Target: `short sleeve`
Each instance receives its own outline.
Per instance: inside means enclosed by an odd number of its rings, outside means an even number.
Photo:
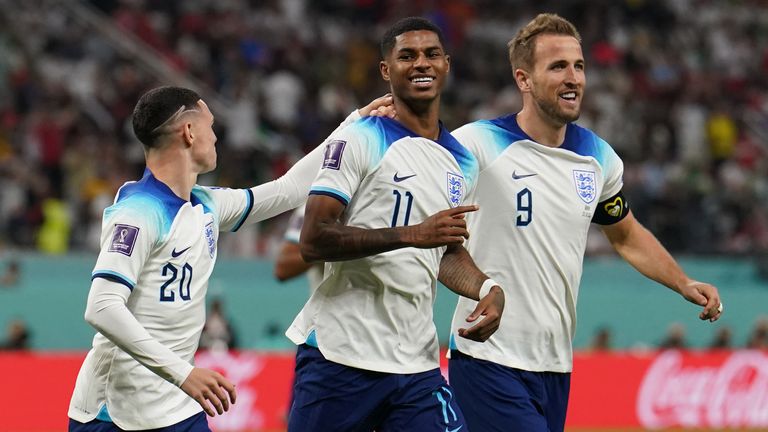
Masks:
[[[359,122],[343,130],[344,131],[330,139],[326,145],[322,166],[310,190],[310,195],[326,195],[337,199],[347,206],[357,190],[362,180],[366,176],[374,158],[372,152],[373,146]]]
[[[198,202],[204,206],[206,212],[212,212],[219,224],[219,230],[224,231],[237,231],[245,222],[253,208],[254,202],[254,196],[251,189],[235,189],[199,186],[195,186],[192,192],[193,196],[193,204],[198,204]]]
[[[105,210],[102,223],[102,230],[99,255],[92,274],[92,280],[96,278],[103,278],[124,285],[132,290],[162,231],[162,214],[157,212],[154,204],[150,199],[143,203],[136,200],[129,200],[109,207]]]
[[[623,187],[623,162],[616,152],[604,141],[600,140],[603,147],[602,151],[604,156],[602,165],[604,180],[604,185],[598,201],[602,201],[612,197],[621,191]]]

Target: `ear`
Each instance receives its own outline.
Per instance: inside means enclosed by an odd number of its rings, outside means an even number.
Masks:
[[[380,63],[380,72],[382,76],[383,79],[388,82],[390,81],[389,67],[387,62],[383,60]]]
[[[514,70],[514,77],[518,87],[522,93],[530,92],[532,85],[531,77],[528,72],[519,68]]]
[[[190,147],[192,145],[195,136],[193,130],[193,126],[191,122],[185,122],[182,126],[182,134],[184,142],[186,147]]]
[[[447,66],[446,73],[450,72],[451,55],[447,55],[445,56],[445,60],[447,64]]]

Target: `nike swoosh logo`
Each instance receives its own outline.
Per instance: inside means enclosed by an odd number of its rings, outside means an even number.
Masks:
[[[175,248],[172,250],[171,254],[173,258],[179,257],[181,255],[189,249],[191,248],[191,246],[177,252]]]
[[[448,427],[446,427],[445,431],[448,432],[456,432],[460,431],[463,427],[463,425],[455,429],[448,429]]]
[[[394,175],[393,180],[396,182],[400,182],[415,176],[418,174],[414,174],[401,177],[398,177],[398,173],[396,172]]]
[[[515,180],[538,175],[536,174],[538,173],[524,174],[519,174],[521,175],[516,174],[516,171],[513,171],[512,175],[512,179]]]

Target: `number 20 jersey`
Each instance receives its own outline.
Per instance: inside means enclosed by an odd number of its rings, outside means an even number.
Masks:
[[[593,132],[571,123],[567,126],[564,143],[555,149],[535,142],[517,125],[516,114],[495,119],[473,122],[456,130],[453,135],[477,157],[481,169],[474,196],[468,198],[480,206],[480,210],[467,216],[470,237],[466,246],[479,268],[500,284],[505,291],[507,299],[499,330],[487,341],[481,344],[457,336],[457,329],[465,326],[464,319],[477,303],[467,298],[459,298],[451,329],[451,346],[466,354],[510,367],[532,371],[568,372],[572,370],[572,343],[576,322],[576,306],[589,225],[598,205],[619,192],[622,186],[623,163],[613,149]]]
[[[253,194],[250,189],[219,189],[195,186],[191,194],[191,201],[182,200],[147,170],[140,181],[127,183],[119,190],[114,204],[105,210],[102,223],[101,250],[91,278],[104,278],[123,285],[131,290],[126,306],[151,336],[188,363],[182,376],[165,378],[182,381],[189,372],[205,320],[205,298],[209,279],[217,257],[217,241],[220,229],[235,231],[244,223],[253,207]],[[179,388],[180,382],[172,383],[155,374],[98,332],[79,373],[68,416],[82,422],[104,417],[105,411],[115,423],[126,429],[149,429],[177,423],[201,411],[200,405]]]
[[[439,367],[439,349],[433,314],[437,275],[445,247],[422,249],[408,247],[363,258],[326,264],[324,279],[286,333],[296,344],[315,341],[323,356],[330,361],[362,369],[390,373],[419,373]],[[340,221],[345,225],[369,229],[418,224],[436,212],[461,205],[477,178],[477,160],[442,127],[437,141],[421,137],[390,118],[367,117],[349,126],[329,142],[322,168],[309,193],[332,196],[346,205]]]

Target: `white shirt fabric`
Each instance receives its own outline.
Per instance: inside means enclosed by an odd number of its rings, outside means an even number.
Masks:
[[[359,259],[331,263],[326,266],[325,278],[285,334],[296,344],[316,343],[324,357],[331,361],[352,367],[388,373],[418,373],[439,367],[439,346],[432,311],[440,261],[446,247],[429,249],[403,248]],[[418,136],[390,118],[368,117],[355,123],[330,140],[323,166],[309,193],[333,196],[347,206],[340,219],[343,224],[368,229],[417,224],[436,212],[460,205],[475,183],[478,168],[476,159],[442,127],[437,142]]]
[[[86,309],[86,320],[99,330],[79,372],[68,413],[70,418],[85,423],[96,418],[113,422],[124,430],[142,430],[171,426],[203,410],[200,405],[179,388],[193,368],[193,359],[205,321],[205,298],[209,279],[217,257],[218,231],[235,231],[245,224],[260,221],[294,208],[303,203],[323,159],[324,145],[320,145],[297,163],[280,179],[249,189],[230,189],[194,186],[189,202],[181,199],[147,170],[140,181],[126,183],[118,192],[113,205],[105,210],[102,223],[101,250],[92,274],[92,284]],[[360,117],[356,110],[340,125],[339,130]]]
[[[477,187],[467,201],[479,205],[479,211],[468,215],[469,242],[465,245],[479,268],[500,284],[505,291],[507,299],[499,330],[485,343],[477,343],[458,336],[458,328],[467,326],[464,320],[476,306],[476,301],[460,297],[453,319],[451,331],[451,347],[473,357],[528,371],[570,372],[572,368],[572,344],[576,323],[576,307],[588,230],[598,203],[618,193],[622,186],[623,163],[611,147],[591,131],[573,124],[568,124],[563,146],[552,148],[533,142],[518,126],[515,114],[488,121],[479,121],[463,126],[452,134],[477,157],[480,169]]]

